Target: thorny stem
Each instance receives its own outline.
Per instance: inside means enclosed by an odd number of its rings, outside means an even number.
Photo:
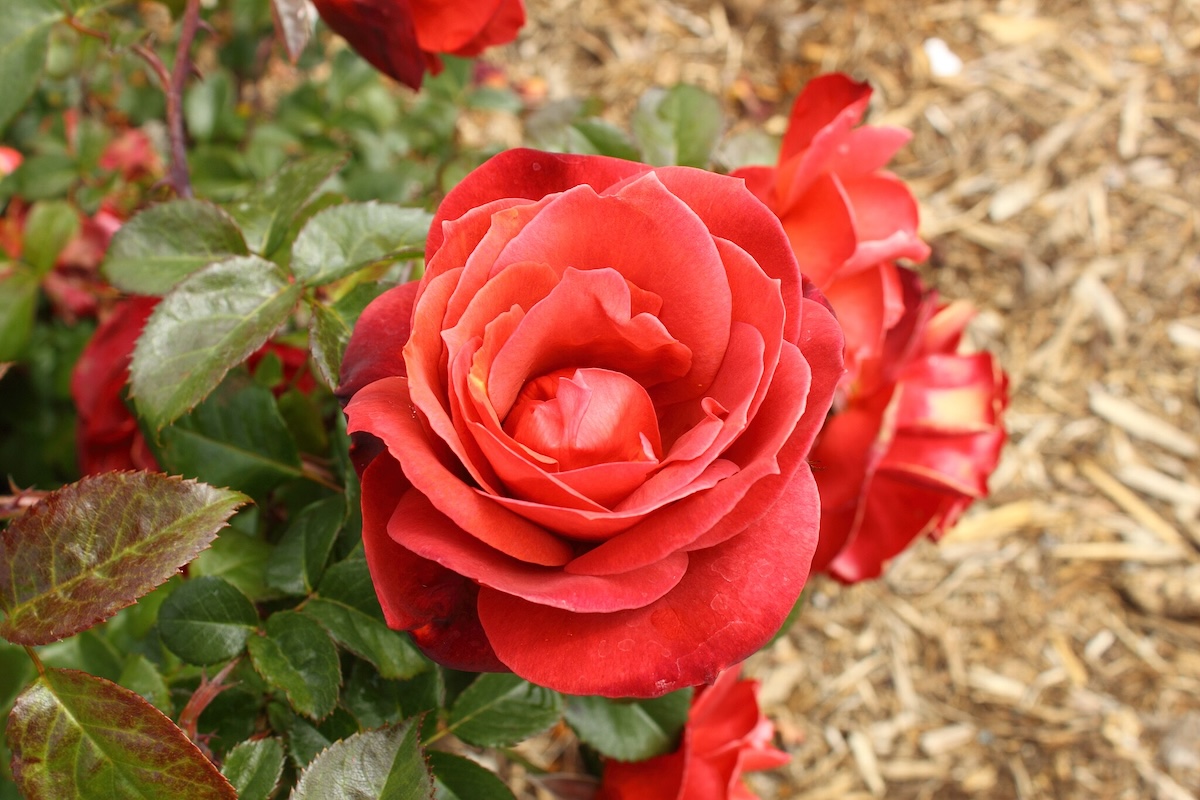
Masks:
[[[199,23],[200,0],[188,0],[185,10],[170,81],[166,89],[168,134],[171,148],[171,164],[169,170],[169,181],[179,197],[192,198],[193,194],[188,170],[182,104],[184,87],[192,68],[190,51]]]
[[[203,676],[200,684],[185,705],[179,716],[178,725],[190,739],[199,746],[203,746],[198,737],[197,727],[199,717],[212,701],[221,693],[227,689],[232,688],[233,684],[224,684],[225,680],[240,661],[240,657],[230,662],[210,680]]]
[[[202,23],[200,19],[200,0],[187,0],[173,67],[169,72],[162,60],[151,48],[139,43],[131,46],[131,50],[146,62],[159,80],[165,94],[168,135],[170,150],[170,162],[167,181],[180,198],[192,198],[194,194],[191,185],[187,161],[186,140],[182,105],[184,88],[193,68],[190,52],[196,33]],[[81,34],[101,40],[107,45],[111,45],[111,39],[105,32],[89,28],[69,14],[64,18],[67,25]]]

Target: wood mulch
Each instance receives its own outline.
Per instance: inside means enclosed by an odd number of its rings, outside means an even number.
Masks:
[[[816,579],[810,604],[793,633],[749,663],[792,765],[750,781],[762,798],[1194,798],[1200,795],[1200,384],[1200,3],[1195,0],[949,0],[853,0],[817,3],[783,0],[528,0],[531,22],[516,43],[491,55],[535,97],[598,97],[614,121],[622,121],[646,87],[691,81],[721,96],[737,128],[782,132],[788,105],[804,82],[820,72],[843,70],[876,86],[870,122],[909,126],[916,136],[895,164],[923,204],[923,232],[935,251],[923,274],[949,298],[970,298],[981,311],[970,331],[973,343],[996,353],[1012,377],[1009,445],[991,484],[993,493],[938,545],[923,543],[895,561],[883,581],[850,587]],[[508,129],[519,139],[518,120],[467,118],[462,133]],[[531,785],[522,796],[557,797]],[[526,753],[546,764],[556,751]]]

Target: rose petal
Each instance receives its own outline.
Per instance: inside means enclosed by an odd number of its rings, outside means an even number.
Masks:
[[[817,144],[823,131],[830,127],[847,132],[862,119],[872,92],[870,85],[864,82],[857,82],[839,72],[819,76],[809,81],[794,103],[790,115],[788,128],[781,146],[781,162]]]
[[[479,616],[498,657],[517,673],[538,684],[571,694],[598,694],[610,697],[656,697],[681,687],[712,681],[721,668],[738,662],[757,650],[787,617],[806,579],[815,541],[811,533],[817,523],[818,499],[806,466],[801,466],[802,472],[760,521],[722,545],[693,553],[685,576],[669,593],[645,607],[606,614],[578,614],[537,604],[484,587],[479,594]]]
[[[388,290],[371,302],[363,311],[355,325],[355,330],[343,357],[338,393],[339,397],[348,398],[367,384],[384,377],[406,376],[406,369],[403,357],[403,348],[410,336],[413,305],[417,294],[418,282],[412,281]]]
[[[483,544],[479,539],[462,530],[436,508],[417,490],[403,494],[389,522],[388,533],[401,546],[495,590],[539,605],[584,614],[610,613],[643,606],[661,597],[677,584],[688,568],[688,554],[676,553],[652,565],[619,574],[604,576],[575,575],[556,569],[535,566],[504,555]]]
[[[394,457],[401,462],[406,478],[440,510],[483,542],[516,559],[545,566],[561,566],[574,556],[573,549],[551,534],[511,513],[463,482],[461,477],[451,472],[432,452],[411,400],[406,379],[397,377],[384,379],[369,385],[354,396],[346,408],[349,432],[366,431],[382,439]]]
[[[811,182],[811,187],[805,196],[801,210],[794,212],[785,209],[782,213],[782,223],[796,255],[801,272],[823,290],[857,249],[858,243],[849,202],[836,178],[829,175],[822,175]]]
[[[506,669],[496,658],[481,627],[475,610],[478,587],[470,581],[430,561],[421,558],[397,544],[386,533],[397,498],[408,490],[409,485],[396,461],[384,453],[369,465],[362,475],[363,539],[364,551],[376,593],[389,626],[398,630],[420,629],[413,639],[435,660],[452,668],[470,671],[502,671]]]

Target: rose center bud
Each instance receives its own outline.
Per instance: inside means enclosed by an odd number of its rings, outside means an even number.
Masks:
[[[504,429],[515,440],[531,450],[558,461],[560,470],[570,470],[606,462],[654,461],[660,457],[661,445],[655,409],[644,387],[628,376],[607,370],[594,368],[571,369],[567,368],[542,375],[524,386],[504,423]]]

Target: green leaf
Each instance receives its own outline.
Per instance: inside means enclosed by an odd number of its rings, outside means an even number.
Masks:
[[[432,751],[428,754],[430,767],[434,775],[437,800],[514,800],[514,794],[497,775],[479,764],[464,757],[441,751]]]
[[[83,800],[111,800],[115,798],[187,798],[191,800],[237,800],[233,787],[178,727],[138,695],[108,681],[78,671],[50,669],[19,697],[8,719],[7,738],[13,752],[14,779],[26,798],[79,798]]]
[[[567,698],[565,713],[566,719],[581,741],[591,746],[607,757],[623,761],[642,761],[674,750],[688,715],[693,692],[690,688],[650,700],[630,701],[587,696],[572,696]]]
[[[181,199],[152,206],[135,215],[114,234],[101,269],[105,277],[116,287],[126,292],[149,295],[163,295],[183,279],[206,265],[248,252],[240,231],[231,217],[220,207],[202,200]]]
[[[267,738],[242,742],[231,749],[225,758],[222,771],[236,790],[239,800],[269,800],[279,783],[284,763],[284,748],[278,739]]]
[[[155,307],[135,348],[131,366],[131,393],[140,414],[157,432],[200,402],[216,387],[227,372],[259,349],[288,318],[302,291],[277,265],[255,256],[243,256],[213,264],[187,277]]]
[[[89,477],[49,494],[0,534],[0,606],[8,615],[0,626],[0,635],[17,644],[44,645],[84,630],[130,604],[167,579],[211,542],[226,521],[247,499],[239,493],[149,472],[112,472]]]
[[[313,598],[305,605],[304,612],[318,621],[340,645],[368,661],[376,667],[382,677],[390,679],[404,679],[414,676],[428,667],[428,663],[404,635],[390,629],[384,623],[367,616],[344,604],[320,598]]]
[[[295,516],[277,545],[266,570],[266,581],[269,586],[294,595],[309,594],[319,581],[337,536],[347,516],[344,498],[338,495],[308,505]]]
[[[313,303],[311,307],[312,315],[309,326],[311,358],[326,385],[332,389],[337,387],[340,379],[341,362],[353,328],[366,305],[392,286],[384,283],[365,283],[357,286],[331,306],[321,303]]]
[[[574,121],[571,125],[572,132],[569,136],[573,143],[572,152],[587,152],[630,160],[639,160],[640,153],[630,140],[627,134],[619,128],[603,120],[594,118],[585,118]],[[583,140],[577,141],[577,137]]]
[[[356,734],[336,743],[316,757],[301,776],[289,800],[325,800],[336,797],[342,800],[430,800],[434,797],[433,785],[419,740],[418,726],[413,719],[399,725]]]
[[[355,719],[359,729],[378,728],[419,712],[405,713],[401,703],[412,696],[412,682],[383,679],[376,668],[365,661],[356,658],[350,660],[350,667],[344,683],[339,702]],[[28,662],[23,651],[19,654],[24,661]],[[432,717],[436,725],[436,715]]]
[[[449,714],[449,730],[467,743],[483,747],[511,745],[549,728],[559,719],[562,713],[562,696],[552,690],[532,684],[512,674],[494,673],[482,675],[457,698]]]
[[[715,97],[694,86],[679,84],[669,90],[651,89],[640,100],[631,120],[631,127],[642,146],[645,161],[655,166],[680,165],[704,168],[708,166],[711,153],[719,137],[722,124],[721,104]]]
[[[24,354],[32,335],[37,304],[38,288],[37,278],[31,270],[21,265],[0,263],[0,362],[17,360]]]
[[[122,686],[134,692],[149,702],[163,713],[169,715],[173,713],[173,709],[169,690],[163,677],[156,666],[143,655],[135,652],[127,658],[117,681]]]
[[[310,285],[329,283],[377,262],[416,257],[423,255],[432,215],[421,209],[369,202],[365,203],[349,203],[328,208],[312,217],[300,232],[293,246],[291,268],[298,280]]]
[[[266,586],[264,580],[265,570],[272,551],[271,545],[260,539],[231,528],[217,538],[211,547],[200,554],[189,566],[189,574],[194,577],[211,576],[223,578],[255,602],[275,598],[279,594]]]
[[[160,462],[172,470],[217,485],[234,486],[253,497],[263,497],[281,482],[303,476],[298,450],[269,390],[258,385],[243,373],[235,373],[191,413],[161,432]]]
[[[315,620],[293,611],[282,611],[274,614],[267,620],[265,637],[258,636],[250,638],[248,646],[255,668],[266,681],[284,692],[292,706],[301,713],[315,719],[323,718],[332,711],[336,702],[341,681],[340,668],[336,647],[322,628]]]
[[[80,225],[78,212],[66,201],[57,200],[39,202],[33,206],[25,223],[22,259],[34,269],[38,276],[44,275],[52,269],[61,251],[77,232]]]
[[[241,652],[250,636],[257,629],[258,615],[252,602],[234,586],[218,577],[196,577],[185,581],[169,596],[160,609],[158,621],[159,633],[166,647],[185,662],[198,665],[213,664],[229,660]]]
[[[287,165],[245,197],[229,205],[228,211],[240,225],[251,251],[266,256],[271,255],[283,241],[294,218],[325,181],[342,166],[346,159],[345,154],[335,153],[313,156]]]
[[[21,109],[37,87],[45,62],[52,25],[64,16],[62,4],[54,0],[9,0],[4,7],[4,24],[0,26],[0,75],[4,75],[4,87],[0,94],[0,130],[4,129],[15,114]]]

